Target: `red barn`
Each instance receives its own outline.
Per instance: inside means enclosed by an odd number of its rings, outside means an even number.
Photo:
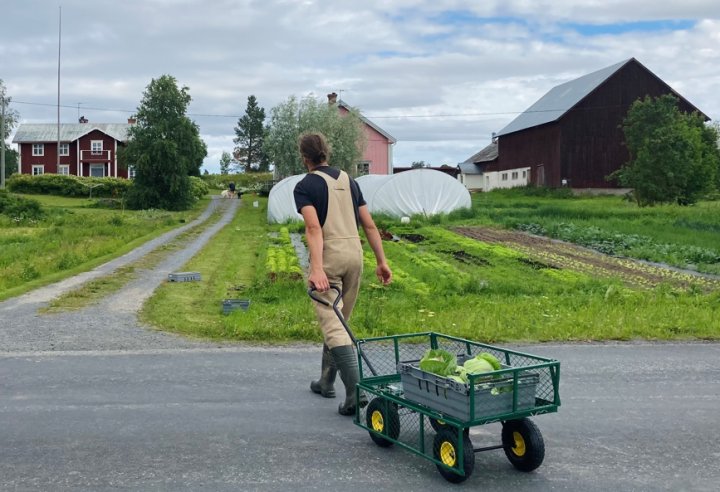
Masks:
[[[475,165],[484,176],[482,189],[515,186],[531,183],[538,186],[583,188],[612,188],[618,185],[607,181],[606,177],[623,166],[629,159],[621,125],[632,103],[646,96],[656,97],[670,93],[678,98],[680,111],[689,112],[697,111],[707,120],[705,115],[635,59],[632,58],[555,87],[495,135],[497,156],[490,162],[482,161],[483,151],[477,154],[462,165]]]
[[[58,146],[58,124],[20,124],[12,142],[18,144],[19,163],[18,173],[36,175],[48,173],[68,175],[103,177],[117,177],[128,178],[128,170],[118,167],[117,151],[127,142],[129,127],[134,123],[132,119],[125,124],[106,123],[102,124],[93,124],[82,118],[78,124],[60,124],[59,150]],[[129,177],[133,177],[131,168]]]

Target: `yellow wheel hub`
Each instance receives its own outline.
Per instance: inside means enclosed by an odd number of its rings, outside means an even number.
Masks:
[[[373,429],[377,432],[382,432],[384,428],[384,421],[383,416],[381,412],[376,410],[372,413],[371,420],[371,424]]]
[[[521,457],[525,455],[526,451],[526,447],[524,439],[519,432],[515,431],[513,434],[514,445],[512,449],[513,452],[516,456]]]
[[[455,448],[452,443],[445,441],[440,445],[439,455],[442,463],[450,467],[455,467],[457,462],[457,458]]]

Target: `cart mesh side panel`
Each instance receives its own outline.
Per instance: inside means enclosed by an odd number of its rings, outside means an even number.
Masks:
[[[435,432],[431,425],[428,417],[403,405],[399,405],[372,392],[361,388],[360,392],[366,396],[370,404],[359,411],[359,424],[369,430],[373,428],[371,412],[379,407],[384,416],[384,423],[383,435],[389,437],[393,440],[422,455],[432,456],[432,449]],[[371,403],[375,400],[375,404]]]
[[[534,403],[531,396],[531,404],[523,403],[525,410],[559,404],[558,388],[559,380],[559,363],[527,354],[436,333],[424,333],[367,339],[359,341],[360,363],[363,380],[379,377],[397,375],[399,371],[398,364],[417,362],[422,358],[428,349],[442,349],[454,354],[461,359],[473,357],[484,352],[492,354],[506,367],[515,369],[518,379],[524,381],[531,375],[533,379]],[[512,377],[514,373],[506,373],[505,376]],[[425,400],[416,402],[427,405]],[[526,394],[521,393],[525,399]]]

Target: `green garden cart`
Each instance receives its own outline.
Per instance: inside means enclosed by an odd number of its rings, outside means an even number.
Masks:
[[[357,408],[354,423],[369,432],[371,440],[380,447],[399,446],[433,462],[442,476],[450,482],[459,483],[470,477],[475,467],[475,453],[502,449],[510,462],[516,469],[527,472],[537,469],[544,460],[545,449],[542,435],[530,417],[557,411],[560,404],[559,388],[560,374],[560,361],[433,332],[416,333],[356,340],[337,307],[342,294],[338,288],[331,287],[339,293],[333,307],[357,347],[361,381],[357,386],[357,401],[368,401],[367,407]],[[442,349],[456,356],[459,364],[483,352],[490,353],[501,362],[501,370],[468,376],[468,384],[423,371],[419,367],[419,362],[428,349]],[[475,448],[470,438],[469,428],[500,421],[502,429],[499,443]],[[318,302],[326,302],[314,296],[311,289],[310,296]]]

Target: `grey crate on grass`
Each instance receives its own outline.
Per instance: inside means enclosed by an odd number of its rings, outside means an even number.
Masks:
[[[521,372],[518,376],[517,408],[513,411],[513,376],[509,374],[493,380],[490,379],[475,383],[475,401],[474,414],[471,415],[470,394],[470,386],[421,370],[413,363],[399,363],[398,368],[403,386],[404,395],[406,399],[426,406],[431,409],[463,421],[466,421],[535,408],[535,393],[539,378],[538,374],[533,372]]]
[[[201,281],[201,274],[198,272],[177,272],[168,274],[168,280],[171,282],[178,282]]]
[[[227,315],[228,314],[239,309],[245,311],[249,308],[250,300],[244,299],[226,299],[222,301],[223,314]]]

